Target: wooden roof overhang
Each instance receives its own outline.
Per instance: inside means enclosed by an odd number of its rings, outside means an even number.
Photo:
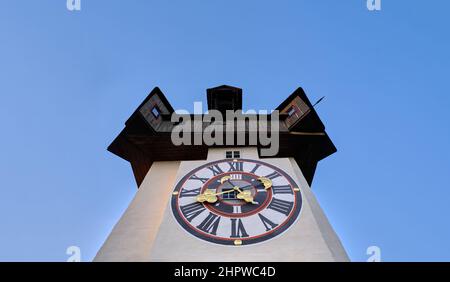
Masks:
[[[164,95],[159,88],[155,88],[127,121],[125,127],[108,148],[109,151],[130,162],[136,181],[139,187],[153,162],[160,161],[206,160],[209,146],[205,145],[187,145],[175,146],[171,140],[171,130],[175,125],[170,120],[170,114],[174,112]],[[300,87],[276,109],[281,110],[286,107],[293,98],[300,97],[309,107],[309,112],[295,124],[288,127],[285,121],[288,116],[287,114],[280,114],[279,127],[279,152],[274,157],[282,158],[291,157],[295,159],[309,184],[311,185],[317,164],[321,160],[336,152],[336,148],[327,134],[324,126],[302,89]],[[156,93],[167,106],[169,113],[162,115],[158,130],[154,129],[139,112],[139,108],[143,106],[150,96]],[[214,145],[213,147],[241,147],[238,145]],[[258,140],[257,148],[259,152],[263,147]],[[245,128],[246,139],[248,142],[248,127]],[[233,132],[237,141],[237,132]],[[205,128],[209,123],[203,123]]]

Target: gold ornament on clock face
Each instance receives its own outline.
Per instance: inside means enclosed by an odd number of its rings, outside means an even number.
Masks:
[[[297,219],[300,213],[302,202],[300,190],[291,177],[281,169],[269,164],[260,161],[241,159],[225,159],[200,166],[184,176],[176,186],[173,193],[171,203],[173,215],[182,228],[197,238],[218,244],[235,246],[246,245],[262,242],[275,237],[287,230]]]

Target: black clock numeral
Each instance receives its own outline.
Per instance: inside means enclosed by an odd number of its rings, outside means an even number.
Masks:
[[[292,202],[287,201],[278,199],[274,197],[272,201],[267,208],[272,209],[288,216],[290,212],[292,209],[294,203]]]
[[[197,226],[199,229],[207,233],[214,235],[216,235],[216,234],[221,217],[216,215],[212,213],[209,213],[209,214],[202,223]]]
[[[266,229],[266,231],[270,231],[271,230],[277,226],[279,225],[271,221],[266,217],[261,214],[258,214],[259,217],[264,225]]]
[[[254,174],[256,171],[261,165],[260,164],[256,164],[254,168],[249,172],[252,173]]]
[[[223,170],[219,167],[220,166],[216,164],[207,168],[212,171],[214,175],[215,176],[219,174],[222,174],[223,172]]]
[[[230,238],[240,238],[249,237],[245,229],[241,219],[233,219],[232,217],[231,222],[231,234]]]
[[[200,193],[201,188],[198,188],[190,190],[183,189],[180,194],[180,198],[187,197],[193,197],[199,195]]]
[[[206,183],[209,179],[207,178],[199,177],[194,174],[195,175],[193,175],[188,179],[193,180],[198,180],[202,182],[202,183]]]
[[[276,178],[281,176],[281,174],[276,171],[274,171],[274,172],[264,177],[271,179],[272,180]]]
[[[180,207],[181,211],[187,220],[190,222],[196,217],[200,214],[206,209],[203,204],[196,202],[189,204]]]
[[[281,186],[272,186],[273,193],[276,194],[293,194],[293,192],[290,185],[283,185]]]
[[[228,162],[228,163],[230,167],[229,171],[227,172],[236,171],[243,171],[243,162]]]

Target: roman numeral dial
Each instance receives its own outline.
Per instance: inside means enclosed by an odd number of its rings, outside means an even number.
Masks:
[[[297,221],[302,205],[301,189],[290,175],[281,169],[282,165],[275,165],[257,160],[236,159],[234,160],[227,159],[204,164],[195,168],[179,180],[172,193],[171,204],[172,212],[177,223],[190,234],[201,240],[208,241],[213,243],[238,247],[242,245],[249,245],[266,241],[281,234]]]

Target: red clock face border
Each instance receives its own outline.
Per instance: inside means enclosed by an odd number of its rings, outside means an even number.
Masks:
[[[202,165],[192,170],[188,173],[178,182],[173,191],[173,195],[171,199],[171,205],[172,213],[178,223],[185,231],[198,238],[213,243],[223,245],[236,246],[236,239],[238,239],[240,245],[249,245],[259,243],[274,238],[287,230],[299,217],[302,207],[302,197],[301,192],[295,181],[285,172],[281,169],[273,165],[258,160],[246,159],[222,159]],[[255,165],[264,166],[271,169],[287,180],[291,189],[294,200],[289,213],[283,221],[275,227],[261,234],[255,236],[241,237],[222,237],[199,230],[199,226],[192,225],[183,213],[179,204],[179,200],[184,184],[197,172],[205,168],[213,166],[222,163],[228,163],[233,162],[254,163]],[[203,207],[208,212],[217,216],[228,218],[236,223],[240,222],[240,218],[255,214],[264,209],[274,201],[271,189],[268,189],[265,196],[261,195],[259,200],[256,192],[255,194],[260,203],[254,206],[249,204],[243,205],[247,210],[241,214],[232,214],[217,210],[213,205],[206,203],[196,203],[198,209]],[[246,179],[242,181],[254,181],[257,175],[245,171],[231,172],[228,171],[217,174],[202,183],[202,187],[197,189],[199,194],[203,191],[210,188],[211,183],[217,183],[218,178],[227,175],[238,173],[245,175]],[[213,187],[213,189],[218,189],[218,187]]]

